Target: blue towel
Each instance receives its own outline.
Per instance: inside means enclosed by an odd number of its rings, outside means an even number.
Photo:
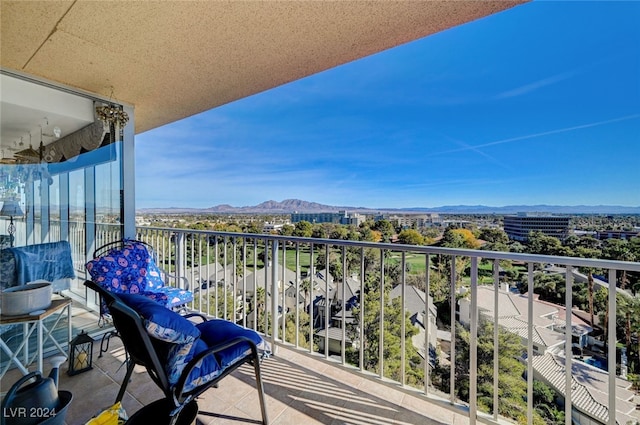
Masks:
[[[71,249],[68,241],[56,242],[9,248],[14,255],[16,263],[17,277],[18,284],[20,285],[40,279],[50,281],[67,278],[74,278],[75,276],[71,254]]]

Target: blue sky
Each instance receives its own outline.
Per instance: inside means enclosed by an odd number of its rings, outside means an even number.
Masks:
[[[434,207],[446,205],[482,205],[497,206],[527,204],[640,206],[640,2],[532,2],[288,84],[138,135],[136,139],[137,207],[208,207],[220,204],[244,206],[293,198],[339,206],[386,207]]]

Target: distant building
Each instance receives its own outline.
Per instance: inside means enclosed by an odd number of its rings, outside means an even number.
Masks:
[[[634,237],[640,237],[640,229],[635,229],[631,231],[611,230],[596,231],[596,237],[598,240],[613,239],[624,239],[628,240]]]
[[[314,224],[319,223],[330,223],[348,225],[359,225],[367,219],[364,215],[355,213],[348,213],[345,211],[338,211],[340,212],[306,213],[291,213],[291,223],[297,223],[301,221],[306,221]]]
[[[432,213],[430,214],[396,214],[390,215],[386,214],[376,217],[376,222],[383,219],[388,221],[395,225],[404,229],[409,228],[417,228],[430,227],[436,224],[441,224],[440,216],[436,213]]]
[[[277,223],[265,222],[263,226],[263,232],[266,233],[279,232],[284,227],[284,223]]]
[[[518,241],[527,241],[530,232],[534,231],[541,232],[545,235],[555,237],[563,242],[569,235],[570,230],[569,225],[570,217],[566,216],[555,216],[548,214],[524,213],[519,213],[516,215],[509,215],[504,217],[504,230],[510,239]]]

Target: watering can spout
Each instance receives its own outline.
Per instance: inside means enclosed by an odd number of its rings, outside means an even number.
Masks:
[[[60,365],[66,361],[66,357],[64,356],[55,356],[50,359],[52,366],[49,376],[53,381],[57,390],[58,387],[58,383],[59,371]]]

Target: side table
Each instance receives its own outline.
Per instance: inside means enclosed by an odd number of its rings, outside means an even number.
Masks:
[[[16,324],[23,324],[22,340],[16,349],[12,350],[3,338],[2,332],[0,332],[0,347],[9,357],[8,362],[0,372],[0,378],[2,378],[13,362],[17,366],[20,371],[25,375],[29,373],[28,367],[34,360],[37,356],[37,370],[43,372],[43,353],[44,343],[49,340],[52,341],[55,346],[64,356],[68,358],[68,353],[62,346],[53,336],[53,332],[57,327],[64,315],[65,308],[66,309],[67,325],[67,344],[71,339],[71,335],[72,331],[71,326],[71,309],[72,299],[64,297],[59,299],[54,299],[49,307],[43,312],[35,314],[28,314],[17,316],[8,316],[0,315],[0,327]],[[29,347],[29,339],[35,330],[37,332],[36,349],[36,353],[30,356]],[[58,316],[53,324],[48,329],[43,320],[56,313]],[[22,362],[19,357],[22,352]]]

